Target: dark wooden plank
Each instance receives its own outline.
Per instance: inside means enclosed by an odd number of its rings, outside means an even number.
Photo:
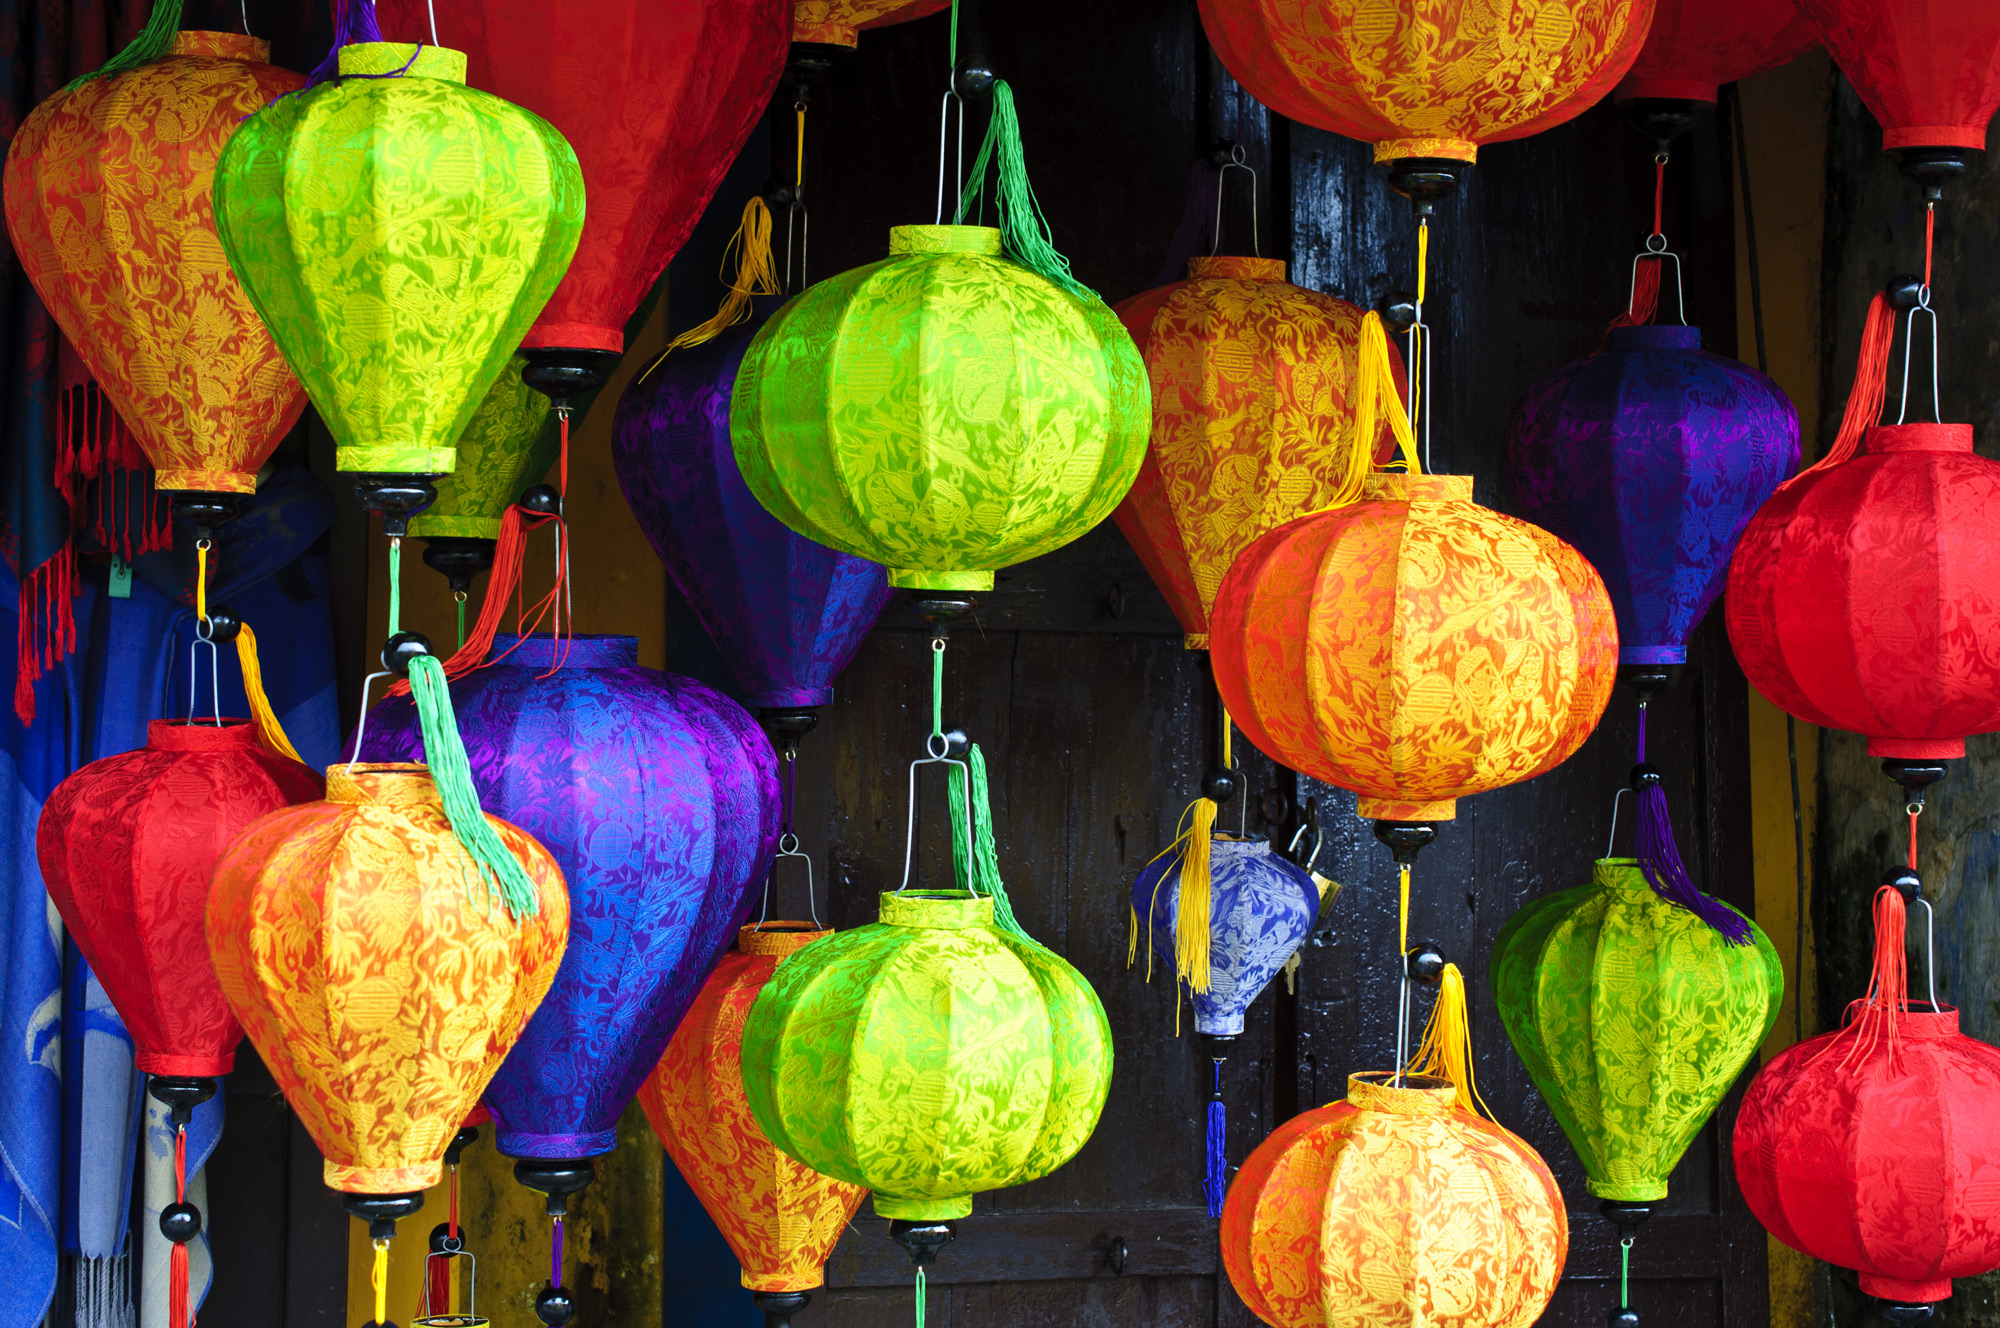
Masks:
[[[930,1275],[934,1285],[1011,1280],[1109,1279],[1183,1275],[1213,1276],[1219,1267],[1216,1227],[1203,1209],[1127,1209],[1048,1213],[990,1213],[976,1207],[974,1216],[960,1223],[958,1239],[947,1247]],[[888,1239],[886,1221],[863,1213],[844,1236],[827,1268],[829,1287],[891,1286],[909,1278],[908,1254]],[[1127,1251],[1123,1273],[1114,1267],[1113,1248],[1121,1240]]]

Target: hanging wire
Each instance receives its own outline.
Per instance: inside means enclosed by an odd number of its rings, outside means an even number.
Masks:
[[[1243,171],[1250,176],[1250,200],[1253,256],[1261,257],[1260,239],[1258,221],[1258,192],[1256,171],[1246,163],[1244,150],[1240,144],[1231,144],[1230,159],[1223,164],[1218,174],[1214,224],[1212,229],[1210,254],[1214,255],[1219,252],[1222,234],[1222,206],[1228,170],[1235,169]]]
[[[1628,787],[1620,787],[1615,794],[1609,833],[1604,857],[1609,859],[1615,856],[1615,844],[1620,806],[1624,797],[1632,790]]]
[[[973,823],[970,769],[966,762],[949,757],[950,744],[942,728],[942,682],[945,639],[935,636],[931,642],[933,662],[932,729],[925,742],[926,756],[912,761],[909,767],[908,810],[904,872],[897,894],[908,888],[912,875],[917,812],[917,782],[919,766],[935,764],[957,767],[964,781],[963,812],[968,853],[976,842]]]
[[[249,23],[247,5],[247,0],[240,0],[241,19],[244,35],[249,36],[253,36]]]
[[[189,660],[190,676],[187,724],[194,725],[198,691],[198,660],[201,646],[207,646],[210,666],[213,725],[218,728],[223,727],[219,698],[219,652],[212,637],[213,629],[206,602],[207,564],[212,541],[206,538],[196,540],[197,566],[195,641],[191,643]]]
[[[796,115],[796,145],[795,178],[787,213],[784,290],[792,290],[792,257],[794,218],[799,221],[799,289],[803,290],[809,281],[808,271],[810,214],[803,198],[803,166],[805,147],[807,100],[805,90],[801,85],[794,104]]]

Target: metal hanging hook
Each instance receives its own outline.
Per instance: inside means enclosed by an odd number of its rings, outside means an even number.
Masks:
[[[351,774],[361,760],[360,754],[363,746],[366,725],[369,712],[368,697],[369,688],[375,680],[396,676],[388,671],[379,671],[365,675],[361,696],[361,704],[353,746],[347,766],[347,772]]]
[[[1229,160],[1223,163],[1218,174],[1217,196],[1210,251],[1211,257],[1219,252],[1222,238],[1222,207],[1228,171],[1234,169],[1246,172],[1250,178],[1250,198],[1253,256],[1261,257],[1260,238],[1258,224],[1257,172],[1245,161],[1245,154],[1240,144],[1231,144]]]
[[[212,638],[212,628],[208,619],[198,617],[194,623],[195,641],[191,644],[189,664],[190,668],[189,703],[186,722],[190,725],[194,724],[198,692],[198,660],[200,648],[206,646],[209,653],[211,677],[212,718],[215,727],[224,727],[219,701],[219,652]]]
[[[953,88],[948,88],[941,101],[937,203],[935,224],[944,225],[945,188],[947,149],[950,138],[949,131],[951,104],[958,101],[958,129],[957,176],[962,188],[964,165],[964,129],[965,109],[963,100]]]
[[[1902,380],[1899,397],[1898,426],[1904,423],[1907,410],[1910,368],[1911,348],[1914,338],[1914,319],[1920,311],[1927,316],[1931,335],[1931,349],[1930,362],[1934,421],[1941,424],[1941,398],[1939,386],[1939,333],[1937,316],[1931,305],[1931,287],[1927,284],[1917,287],[1916,304],[1907,312],[1906,321]]]
[[[1648,260],[1673,260],[1678,321],[1681,326],[1687,326],[1684,291],[1680,257],[1667,248],[1666,240],[1663,235],[1656,233],[1647,237],[1644,251],[1634,256],[1631,267],[1627,309],[1631,309],[1636,296],[1637,271],[1640,262]]]
[[[1620,787],[1615,794],[1609,834],[1607,840],[1607,844],[1604,856],[1609,859],[1615,856],[1615,844],[1620,806],[1623,798],[1631,791],[1629,787]]]

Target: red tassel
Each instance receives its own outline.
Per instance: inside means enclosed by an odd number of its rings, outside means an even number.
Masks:
[[[189,1256],[185,1243],[173,1243],[170,1256],[169,1285],[169,1328],[187,1328],[191,1323],[189,1316]],[[184,1127],[176,1127],[174,1154],[177,1203],[186,1203],[186,1132]]]
[[[1660,281],[1661,260],[1656,258],[1641,258],[1634,266],[1631,298],[1627,310],[1612,320],[1607,326],[1607,343],[1609,331],[1617,328],[1650,324],[1656,316]]]
[[[1817,463],[1801,471],[1800,476],[1851,459],[1858,449],[1866,430],[1880,420],[1885,400],[1888,363],[1894,337],[1895,317],[1885,295],[1878,292],[1872,301],[1867,315],[1854,384],[1850,392],[1835,443]]]
[[[56,555],[32,571],[22,582],[18,604],[17,667],[14,709],[22,725],[31,725],[36,715],[34,683],[75,648],[76,635],[72,602],[76,587],[76,563],[73,549],[65,545]]]
[[[1885,1043],[1892,1061],[1899,1055],[1900,1024],[1907,1011],[1906,903],[1901,893],[1894,885],[1879,886],[1873,904],[1875,938],[1871,980],[1867,996],[1849,1009],[1859,1008],[1839,1035],[1829,1041],[1821,1056],[1852,1034],[1852,1045],[1842,1063],[1844,1067],[1871,1055],[1878,1045]]]

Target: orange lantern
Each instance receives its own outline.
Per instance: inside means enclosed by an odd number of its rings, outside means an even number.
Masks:
[[[724,954],[684,1017],[663,1057],[640,1091],[639,1100],[662,1143],[739,1260],[742,1283],[771,1320],[782,1323],[809,1304],[809,1291],[823,1284],[823,1265],[868,1192],[865,1188],[819,1174],[776,1149],[753,1118],[744,1089],[741,1056],[745,1023],[752,1005],[786,956],[833,933],[802,922],[774,922],[740,928],[735,948]]]
[[[1611,91],[1636,58],[1649,30],[1655,0],[1564,0],[1532,7],[1478,0],[1321,0],[1199,0],[1200,15],[1211,44],[1229,72],[1262,103],[1289,118],[1374,144],[1377,162],[1420,162],[1450,172],[1452,162],[1472,163],[1481,144],[1523,137],[1572,119]]]
[[[796,0],[793,12],[792,41],[852,47],[858,45],[859,31],[893,25],[929,15],[949,7],[953,0]]]
[[[5,212],[14,248],[38,294],[156,468],[160,489],[225,494],[254,493],[256,473],[298,418],[307,399],[225,259],[214,221],[210,187],[223,146],[246,117],[305,82],[302,76],[268,65],[269,43],[237,34],[182,31],[165,58],[60,91],[32,111],[13,140],[5,168]]]
[[[1355,445],[1356,398],[1364,388],[1362,333],[1368,314],[1346,301],[1290,285],[1282,259],[1208,257],[1189,260],[1187,280],[1148,290],[1116,307],[1146,361],[1153,401],[1152,437],[1138,478],[1113,516],[1180,620],[1191,650],[1208,646],[1208,615],[1224,574],[1242,548],[1269,530],[1307,512],[1355,498],[1371,461],[1388,459],[1395,439],[1386,419],[1369,449]],[[1402,362],[1388,349],[1398,392]],[[1387,410],[1400,405],[1384,392]]]
[[[1359,793],[1359,815],[1387,823],[1451,820],[1458,797],[1531,778],[1566,760],[1593,730],[1615,682],[1618,648],[1614,612],[1600,577],[1583,556],[1555,535],[1473,503],[1471,476],[1369,475],[1359,504],[1298,519],[1258,539],[1236,559],[1217,595],[1211,626],[1215,681],[1235,720],[1252,742],[1281,764]]]
[[[226,1000],[324,1157],[326,1184],[348,1194],[348,1210],[369,1220],[381,1261],[396,1218],[414,1213],[442,1173],[445,1152],[556,975],[568,933],[568,902],[560,871],[546,850],[516,826],[487,818],[537,890],[535,911],[509,916],[455,836],[447,809],[425,766],[358,764],[329,768],[326,800],[282,809],[252,824],[217,863],[207,914],[208,943]]]

